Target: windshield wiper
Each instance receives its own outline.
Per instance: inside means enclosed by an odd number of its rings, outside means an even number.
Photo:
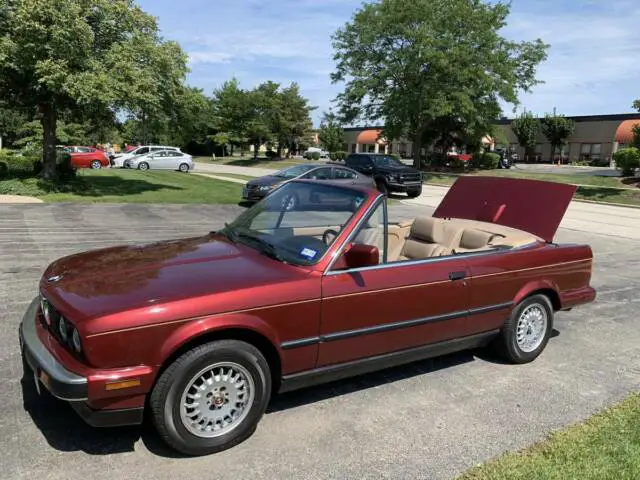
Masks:
[[[284,263],[288,263],[273,244],[255,235],[243,232],[234,232],[238,237],[247,239],[256,242],[260,247],[260,252],[268,256]]]

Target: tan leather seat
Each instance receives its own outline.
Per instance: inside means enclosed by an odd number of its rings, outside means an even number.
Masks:
[[[463,230],[450,224],[446,224],[443,220],[430,217],[418,217],[414,221],[409,235],[397,260],[421,259],[438,256],[450,255],[453,253],[453,249],[458,247]]]

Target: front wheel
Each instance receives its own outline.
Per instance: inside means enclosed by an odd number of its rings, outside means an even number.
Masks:
[[[504,325],[500,335],[497,340],[497,346],[502,356],[510,362],[519,364],[528,363],[534,360],[542,353],[548,342],[552,331],[554,311],[548,296],[541,294],[537,294],[526,298],[517,305]]]
[[[179,171],[185,173],[187,173],[189,170],[189,165],[186,163],[181,163],[179,166]]]
[[[236,340],[220,340],[201,345],[183,354],[162,373],[150,396],[150,407],[154,424],[160,435],[167,444],[185,455],[205,455],[220,452],[241,443],[253,433],[265,411],[270,398],[272,381],[269,366],[261,352],[252,345]]]
[[[138,165],[138,169],[141,170],[148,170],[149,168],[149,164],[146,162],[142,162]]]

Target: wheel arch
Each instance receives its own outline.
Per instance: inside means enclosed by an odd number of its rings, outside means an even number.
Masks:
[[[514,305],[518,305],[522,301],[527,298],[537,294],[542,294],[548,297],[552,305],[554,312],[561,310],[562,306],[559,293],[559,289],[555,283],[549,280],[543,280],[530,283],[524,286],[516,295],[514,299]]]
[[[175,360],[188,351],[207,343],[219,340],[234,340],[243,341],[257,348],[264,356],[269,366],[272,379],[272,393],[277,392],[280,387],[282,375],[282,361],[278,350],[271,340],[261,333],[253,329],[241,327],[229,327],[219,329],[206,331],[198,335],[193,336],[184,342],[178,345],[166,356],[156,374],[156,381],[161,375]]]

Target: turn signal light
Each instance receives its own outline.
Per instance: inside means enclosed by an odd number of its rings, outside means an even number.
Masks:
[[[106,391],[114,390],[130,388],[136,387],[141,385],[141,379],[135,379],[131,380],[122,381],[106,383],[105,387]]]

